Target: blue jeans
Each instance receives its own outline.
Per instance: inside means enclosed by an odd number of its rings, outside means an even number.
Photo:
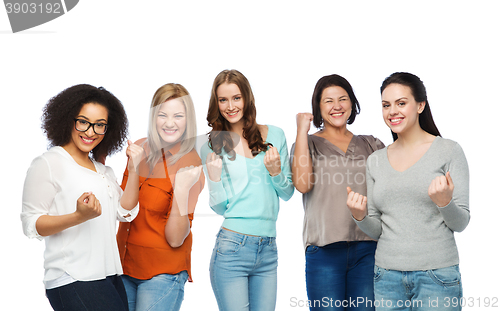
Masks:
[[[210,273],[211,283],[220,311],[237,311],[244,310],[263,311],[275,309],[277,290],[277,249],[275,237],[255,237],[221,229],[218,233],[210,264]]]
[[[122,276],[128,299],[129,311],[170,311],[179,310],[184,296],[184,286],[188,277],[188,273],[185,271],[181,271],[180,273],[172,275],[168,274],[161,274],[147,280],[141,280],[125,275]]]
[[[59,287],[46,290],[46,295],[52,307],[56,311],[64,310],[79,311],[128,311],[126,293],[121,278],[117,275],[113,276],[109,276],[105,279],[93,281],[78,281]]]
[[[377,243],[374,241],[355,241],[353,242],[339,242],[320,247],[312,245],[308,246],[306,250],[306,285],[308,298],[310,305],[310,310],[374,310],[373,303],[374,297],[373,282],[374,256]]]
[[[378,310],[405,310],[452,311],[461,310],[460,301],[462,297],[462,291],[461,276],[458,265],[449,267],[431,270],[421,271],[406,271],[388,270],[375,266],[374,273],[375,303]]]

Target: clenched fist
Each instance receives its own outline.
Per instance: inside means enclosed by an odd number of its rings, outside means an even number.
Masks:
[[[454,187],[454,185],[449,172],[447,172],[445,176],[439,176],[434,179],[431,183],[428,189],[428,194],[432,201],[439,207],[443,207],[449,204],[452,199]]]
[[[184,167],[179,169],[176,174],[175,179],[175,187],[177,188],[190,189],[198,180],[202,170],[202,166],[190,166],[188,167]]]
[[[207,154],[206,164],[207,172],[211,181],[218,182],[221,180],[222,166],[222,158],[219,156],[214,152]]]
[[[310,113],[298,113],[296,117],[297,127],[297,132],[299,133],[303,133],[304,131],[307,135],[308,131],[309,133],[311,121],[313,121],[314,116]]]
[[[127,140],[128,146],[126,150],[126,154],[128,158],[128,168],[129,172],[137,172],[138,167],[143,158],[145,154],[144,149],[140,146],[133,143],[131,142],[133,141]]]
[[[266,152],[264,158],[264,164],[266,167],[270,175],[274,177],[275,176],[279,175],[281,172],[281,164],[280,155],[276,147],[272,146]]]
[[[359,221],[363,220],[367,213],[367,197],[355,192],[349,187],[347,187],[348,196],[347,201],[347,205],[351,212],[354,218]]]
[[[101,205],[99,201],[92,192],[84,192],[77,200],[76,214],[82,222],[95,218],[101,215]]]

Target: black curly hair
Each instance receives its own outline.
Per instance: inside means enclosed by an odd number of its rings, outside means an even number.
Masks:
[[[70,142],[72,131],[74,127],[74,119],[80,111],[83,105],[89,103],[95,103],[101,105],[107,109],[108,113],[108,129],[102,141],[91,151],[91,155],[94,160],[103,162],[107,156],[121,150],[128,134],[128,120],[122,103],[112,94],[102,87],[98,88],[87,84],[80,84],[67,88],[49,100],[43,109],[42,122],[42,128],[46,134],[51,146],[63,146]]]

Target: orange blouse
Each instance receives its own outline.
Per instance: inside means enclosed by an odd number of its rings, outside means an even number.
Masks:
[[[193,165],[198,166],[202,164],[197,152],[193,149],[172,165],[168,165],[168,159],[179,151],[180,143],[164,153],[163,161],[159,161],[148,177],[149,164],[142,162],[139,168],[140,175],[139,204],[139,212],[136,218],[130,223],[120,223],[117,235],[117,241],[124,274],[139,279],[146,280],[160,274],[177,274],[185,269],[188,273],[191,282],[191,259],[192,235],[191,231],[181,246],[173,249],[167,242],[164,229],[172,207],[173,190],[176,172],[181,168]],[[189,193],[188,205],[190,224],[192,224],[194,210],[198,197],[204,186],[205,178],[202,171],[198,180],[192,187]],[[121,186],[124,190],[128,179],[128,171],[126,168]],[[145,152],[149,151],[145,144]],[[145,141],[141,139],[138,144]]]

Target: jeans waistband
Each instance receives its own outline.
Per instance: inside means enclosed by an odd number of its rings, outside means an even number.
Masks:
[[[248,235],[236,232],[221,228],[217,234],[217,238],[224,238],[228,239],[244,244],[255,244],[259,245],[268,244],[274,244],[275,242],[276,237],[264,237]]]

